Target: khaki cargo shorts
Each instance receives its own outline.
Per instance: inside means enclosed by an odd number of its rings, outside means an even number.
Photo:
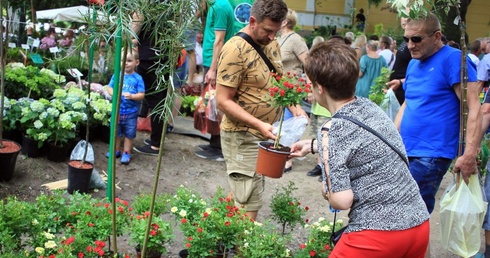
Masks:
[[[262,206],[262,195],[264,188],[264,179],[262,175],[255,173],[258,150],[258,143],[262,140],[246,132],[231,132],[221,131],[221,140],[223,156],[224,156],[226,164],[229,184],[234,196],[235,204],[238,206],[245,206],[247,211],[258,211]]]

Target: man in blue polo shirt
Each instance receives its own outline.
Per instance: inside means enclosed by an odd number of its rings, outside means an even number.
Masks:
[[[405,93],[405,101],[400,109],[395,122],[400,131],[409,158],[411,174],[417,182],[422,196],[430,213],[434,210],[435,196],[441,182],[453,159],[457,156],[460,126],[460,87],[461,51],[444,45],[441,41],[442,36],[440,22],[434,14],[430,14],[426,17],[407,21],[403,38],[413,58],[409,64],[403,86]],[[457,158],[454,169],[456,173],[462,172],[462,177],[467,181],[470,175],[477,173],[476,157],[480,145],[481,119],[479,96],[479,88],[477,82],[475,66],[471,60],[467,58],[468,75],[467,94],[468,117],[467,122],[464,154]]]

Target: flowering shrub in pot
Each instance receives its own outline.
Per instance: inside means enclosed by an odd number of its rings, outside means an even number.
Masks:
[[[302,207],[299,199],[293,196],[293,192],[298,189],[295,186],[294,182],[290,181],[288,186],[281,189],[277,189],[275,194],[272,197],[271,204],[268,206],[272,209],[273,219],[282,225],[282,232],[284,235],[286,227],[292,228],[299,223],[299,224],[304,225],[305,221],[304,217],[309,208],[308,206]]]
[[[225,197],[221,188],[210,201],[209,205],[200,215],[195,221],[189,221],[184,216],[180,221],[180,226],[186,238],[185,246],[188,250],[189,257],[198,257],[221,256],[225,257],[228,251],[235,249],[239,240],[239,236],[252,221],[246,215],[243,209],[235,206],[233,201],[229,197]]]
[[[282,114],[280,120],[279,130],[276,139],[274,143],[274,149],[278,149],[283,120],[284,120],[284,112],[286,107],[292,106],[299,105],[303,99],[307,97],[308,93],[311,92],[311,85],[306,83],[305,79],[300,77],[295,74],[288,73],[283,76],[273,73],[271,77],[272,87],[269,88],[269,94],[268,98],[273,106],[281,108]]]
[[[161,255],[167,252],[166,244],[170,243],[173,238],[173,231],[168,222],[164,221],[161,217],[157,216],[153,216],[152,219],[150,232],[147,243],[147,257],[152,257]],[[143,247],[146,229],[148,222],[149,216],[149,212],[145,212],[144,214],[139,215],[135,215],[130,225],[130,242],[135,245],[138,252]]]

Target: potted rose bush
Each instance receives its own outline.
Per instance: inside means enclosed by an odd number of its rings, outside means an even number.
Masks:
[[[281,137],[282,127],[284,120],[284,112],[287,107],[299,105],[311,90],[311,86],[302,78],[297,76],[298,75],[288,73],[283,76],[273,73],[271,77],[272,87],[269,88],[269,94],[268,98],[271,102],[271,105],[280,108],[282,113],[279,122],[279,126],[276,140],[273,143],[269,142],[259,142],[259,152],[257,162],[256,171],[261,174],[273,178],[278,178],[282,176],[287,158],[289,155],[289,147],[280,146],[279,142]]]

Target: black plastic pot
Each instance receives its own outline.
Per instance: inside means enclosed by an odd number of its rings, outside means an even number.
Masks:
[[[67,190],[69,194],[73,194],[73,192],[77,191],[80,193],[86,193],[88,192],[90,180],[93,169],[93,164],[85,162],[84,165],[88,168],[83,167],[79,167],[80,161],[70,161],[68,164],[68,186]]]
[[[21,146],[17,143],[13,141],[7,140],[3,140],[3,143],[5,147],[2,152],[1,148],[0,151],[0,180],[3,181],[7,181],[12,180],[15,169],[17,158],[18,155],[21,149]]]
[[[22,147],[22,154],[26,155],[28,157],[32,158],[36,158],[41,157],[43,153],[38,145],[38,141],[32,139],[27,137],[26,135],[23,136]]]
[[[70,146],[67,144],[61,145],[63,146],[58,146],[48,142],[48,148],[47,155],[47,159],[54,162],[62,162],[66,160],[68,155],[69,149]]]

